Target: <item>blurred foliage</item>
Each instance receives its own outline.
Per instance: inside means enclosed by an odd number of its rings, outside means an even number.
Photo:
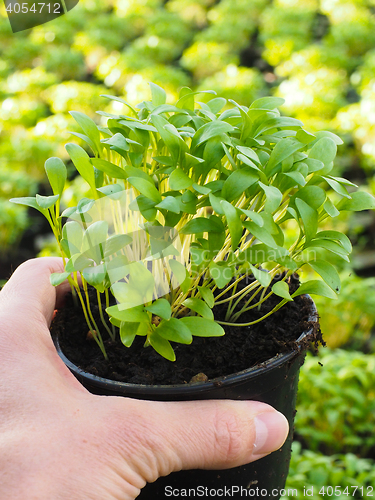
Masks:
[[[169,102],[176,101],[180,87],[189,86],[195,90],[215,89],[219,95],[234,98],[238,103],[248,105],[256,98],[271,94],[285,98],[284,112],[302,120],[309,130],[328,129],[342,137],[345,144],[340,147],[334,173],[349,178],[370,192],[375,190],[375,0],[80,0],[79,4],[65,16],[33,29],[13,34],[2,3],[0,7],[0,253],[15,249],[30,221],[24,208],[7,202],[9,198],[35,194],[37,185],[44,177],[43,165],[47,158],[54,155],[67,159],[64,144],[72,140],[84,143],[68,134],[78,130],[69,110],[83,111],[101,124],[105,120],[94,113],[99,108],[114,114],[128,114],[128,108],[119,102],[103,100],[101,94],[117,95],[134,104],[149,97],[148,81],[153,81],[167,90]],[[327,348],[317,358],[309,355],[301,373],[297,426],[300,437],[309,448],[333,453],[353,450],[365,454],[374,444],[374,357],[340,350],[333,354]],[[329,346],[375,352],[375,280],[356,277],[347,266],[341,269],[342,291],[337,301],[316,300],[323,332]],[[314,484],[314,498],[321,498],[316,487],[324,485],[343,486],[375,484],[374,463],[351,454],[324,456],[314,451],[302,450],[299,443],[295,443],[287,486],[296,488],[302,497],[304,488]],[[375,273],[375,217],[373,212],[337,218],[333,228],[348,233],[355,247],[354,266],[363,273]],[[70,177],[63,201],[66,206],[76,204],[84,189],[78,180]],[[43,255],[54,254],[55,248],[49,240],[41,237],[35,246]]]
[[[370,451],[375,452],[375,355],[366,355],[359,352],[336,349],[334,351],[327,348],[320,351],[318,357],[308,354],[305,363],[301,368],[295,425],[297,435],[307,442],[309,449],[330,454],[341,452],[354,452],[365,458]]]
[[[375,482],[375,460],[360,458],[350,453],[330,456],[326,456],[309,450],[303,450],[299,442],[294,442],[292,448],[292,456],[289,475],[285,487],[287,494],[280,498],[289,498],[293,496],[300,498],[310,498],[314,500],[320,500],[326,496],[341,500],[347,500],[348,498],[365,499],[373,495],[373,489]],[[297,494],[290,491],[288,496],[288,490],[297,489]]]
[[[325,311],[320,317],[321,329],[328,346],[332,348],[343,347],[368,352],[375,352],[375,336],[373,335],[375,324],[375,278],[368,278],[362,279],[352,273],[345,272],[341,274],[342,288],[337,301],[331,301],[328,308],[325,300],[315,296],[315,302],[319,311]]]
[[[274,94],[285,98],[284,112],[302,120],[309,129],[327,128],[343,137],[346,145],[339,156],[336,168],[338,174],[348,171],[371,191],[373,187],[375,151],[375,71],[375,19],[373,2],[368,0],[213,0],[83,0],[67,15],[27,31],[12,34],[3,5],[0,9],[0,167],[11,168],[36,180],[41,179],[44,161],[53,154],[66,157],[63,145],[69,139],[68,130],[75,130],[68,112],[74,109],[94,116],[98,107],[110,113],[126,112],[118,102],[107,103],[99,95],[111,93],[122,97],[135,104],[148,95],[147,82],[153,81],[166,88],[170,101],[174,100],[183,85],[198,89],[214,88],[219,95],[234,97],[237,102],[247,105],[253,100],[268,94]],[[0,248],[7,248],[17,237],[1,238]],[[23,230],[15,224],[12,229],[18,234]],[[373,215],[367,223],[374,224]],[[363,251],[370,251],[364,244]]]

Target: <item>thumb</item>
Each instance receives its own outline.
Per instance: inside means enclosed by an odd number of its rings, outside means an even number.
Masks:
[[[17,268],[9,280],[2,289],[0,295],[0,313],[4,316],[10,316],[14,322],[17,318],[27,317],[31,320],[36,320],[45,324],[48,326],[52,318],[53,311],[62,302],[64,294],[69,288],[69,284],[65,282],[57,287],[52,286],[50,282],[50,277],[51,273],[64,271],[64,264],[62,258],[52,257],[46,257],[27,260]]]
[[[134,471],[148,482],[153,482],[159,477],[181,469],[220,469],[236,467],[256,460],[280,448],[287,438],[289,426],[286,418],[270,406],[259,402],[247,401],[220,400],[181,402],[156,402],[142,401],[119,398],[113,398],[114,407],[110,409],[112,428],[116,434],[116,442],[123,457],[124,449],[128,449]],[[128,429],[132,429],[130,438]]]

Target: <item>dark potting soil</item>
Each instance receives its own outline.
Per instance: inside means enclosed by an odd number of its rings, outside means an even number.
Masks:
[[[296,340],[302,333],[312,329],[312,334],[307,342],[324,343],[318,323],[309,321],[311,313],[311,302],[304,296],[297,297],[293,302],[289,302],[278,311],[259,323],[246,327],[224,327],[226,334],[221,337],[210,338],[194,337],[191,345],[172,343],[177,357],[175,362],[168,361],[155,352],[152,347],[144,347],[144,337],[137,337],[130,348],[125,347],[118,337],[116,342],[111,341],[104,330],[102,334],[109,360],[105,360],[95,340],[88,338],[88,327],[80,307],[74,308],[71,293],[66,298],[65,307],[57,312],[51,326],[51,332],[59,338],[60,346],[67,358],[80,368],[92,374],[108,379],[137,384],[183,384],[192,381],[205,380],[232,374],[263,362],[279,353],[302,348],[296,344]],[[240,323],[247,323],[264,315],[280,302],[280,297],[272,295],[262,306],[259,311],[257,307],[243,314],[240,319]],[[219,305],[214,310],[215,319],[224,321],[226,309]],[[96,300],[91,300],[92,311],[98,325],[101,324]],[[290,277],[289,282],[290,292],[293,293],[299,286],[298,277]]]

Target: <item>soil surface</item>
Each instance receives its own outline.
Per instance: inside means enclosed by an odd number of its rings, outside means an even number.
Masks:
[[[140,384],[182,384],[194,381],[212,379],[219,376],[232,374],[263,362],[277,354],[300,348],[295,341],[304,331],[313,330],[308,342],[324,343],[318,323],[309,321],[311,313],[311,302],[304,296],[297,297],[293,302],[289,302],[278,311],[259,323],[248,327],[225,327],[226,334],[222,337],[210,338],[194,337],[191,345],[172,343],[177,357],[175,362],[166,360],[156,353],[152,347],[143,347],[145,337],[136,337],[131,348],[127,348],[119,341],[113,342],[102,332],[109,360],[105,360],[95,341],[87,338],[88,330],[81,308],[74,308],[71,293],[66,298],[65,307],[57,312],[51,327],[51,332],[58,335],[62,351],[72,362],[89,373],[105,378],[124,382]],[[243,314],[239,320],[243,323],[250,322],[262,316],[278,304],[281,299],[273,294],[262,306],[260,310],[255,308]],[[214,310],[215,319],[224,321],[225,309],[218,305]],[[289,284],[291,293],[299,287],[298,277],[292,277]],[[92,311],[98,325],[101,324],[95,300],[92,300]]]

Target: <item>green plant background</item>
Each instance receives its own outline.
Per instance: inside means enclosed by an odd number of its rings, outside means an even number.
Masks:
[[[309,130],[328,129],[342,137],[345,145],[340,147],[335,174],[344,175],[372,194],[375,186],[375,0],[133,0],[80,0],[78,6],[61,18],[30,30],[13,34],[3,6],[0,10],[0,280],[6,280],[17,259],[27,258],[26,246],[32,236],[34,251],[44,255],[56,252],[54,245],[32,213],[7,201],[10,197],[31,196],[44,189],[44,162],[51,154],[67,159],[63,145],[72,140],[67,131],[79,131],[68,111],[82,111],[101,123],[94,111],[100,108],[110,112],[124,112],[118,103],[100,98],[101,94],[119,95],[134,104],[149,97],[148,81],[152,81],[166,88],[170,102],[175,100],[181,87],[187,85],[195,89],[215,89],[219,94],[246,105],[256,98],[271,94],[286,99],[282,111],[303,121]],[[375,216],[373,211],[338,218],[335,227],[349,235],[355,248],[351,265],[341,269],[343,285],[338,301],[317,300],[324,334],[330,348],[342,348],[334,353],[324,349],[318,357],[311,356],[303,367],[296,427],[300,444],[296,443],[288,484],[301,489],[314,485],[375,484],[372,461],[375,457],[374,436],[375,365],[373,360],[375,316]],[[83,188],[70,174],[69,187],[65,196],[65,204],[74,204],[75,196]]]

